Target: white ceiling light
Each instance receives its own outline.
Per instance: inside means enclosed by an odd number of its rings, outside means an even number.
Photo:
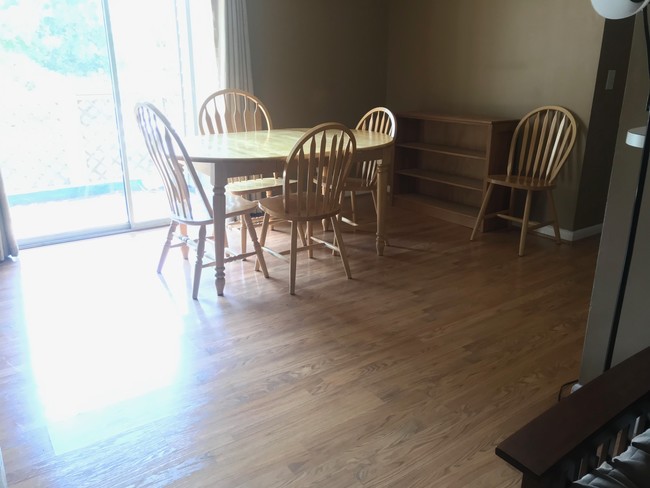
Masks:
[[[650,1],[650,0],[591,0],[592,6],[597,13],[602,16],[609,19],[620,19],[634,15],[641,11]]]

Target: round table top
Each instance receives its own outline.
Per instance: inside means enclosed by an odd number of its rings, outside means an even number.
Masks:
[[[220,162],[229,160],[272,159],[286,158],[289,154],[298,140],[308,129],[294,128],[290,129],[276,129],[265,131],[257,131],[202,135],[198,136],[185,136],[183,141],[188,153],[193,160],[199,162]],[[382,133],[354,129],[352,132],[355,137],[358,151],[383,148],[392,144],[394,139],[390,136]]]

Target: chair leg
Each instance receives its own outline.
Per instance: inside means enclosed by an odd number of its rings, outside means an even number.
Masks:
[[[273,190],[269,190],[265,192],[265,197],[268,198],[272,197],[274,193]],[[274,218],[274,220],[271,224],[271,230],[275,230],[275,225],[273,225],[277,222]]]
[[[533,191],[529,190],[527,192],[525,204],[524,213],[522,220],[521,234],[520,238],[519,251],[519,256],[523,256],[525,247],[526,238],[528,230],[530,210],[531,210],[532,192]]]
[[[265,214],[263,220],[262,228],[260,234],[259,243],[261,248],[264,247],[268,230],[270,218],[270,214]],[[261,262],[258,257],[255,264],[255,271],[260,271]]]
[[[297,238],[299,222],[293,221],[291,223],[290,265],[290,294],[295,296],[296,263],[297,261]]]
[[[189,257],[189,248],[190,247],[185,244],[181,245],[181,250],[183,257],[186,261]],[[186,224],[180,224],[180,230],[179,230],[181,235],[186,236],[188,235],[188,228]]]
[[[193,284],[192,297],[195,301],[197,299],[200,282],[202,267],[202,261],[205,249],[206,237],[206,226],[201,224],[199,231],[199,235],[197,245],[196,255],[196,259]]]
[[[351,190],[350,193],[351,208],[352,220],[356,225],[357,221],[357,216],[356,207],[357,209],[356,200],[356,192],[353,190]]]
[[[551,190],[547,190],[547,198],[553,220],[553,225],[556,241],[557,244],[561,244],[560,232],[557,214],[555,205]]]
[[[514,217],[515,213],[516,193],[516,192],[514,188],[510,188],[509,203],[509,215]],[[509,230],[512,228],[513,222],[509,220],[507,222],[507,229]]]
[[[241,225],[240,230],[241,236],[240,234],[241,244],[241,250],[242,254],[246,253],[247,243],[247,228],[249,220],[253,221],[249,218],[250,219],[245,219],[243,215],[241,216],[240,217]],[[246,259],[245,257],[244,260]]]
[[[338,245],[336,234],[334,234],[332,245],[334,247],[331,251],[332,255],[335,256],[336,254],[336,249],[335,249]],[[340,225],[342,221],[342,207],[341,205],[341,209],[335,217],[338,221]]]
[[[161,273],[164,264],[169,250],[171,246],[171,242],[173,238],[174,233],[179,223],[172,221],[169,226],[166,240],[164,244],[163,249],[159,261],[157,269],[157,273]]]
[[[332,225],[336,238],[337,245],[339,254],[340,254],[345,271],[347,278],[350,279],[352,278],[350,269],[349,264],[347,259],[347,255],[343,241],[339,222],[336,216],[331,218]]]
[[[313,231],[313,225],[311,221],[306,222],[307,231],[306,236],[303,236],[303,245],[305,245],[309,246],[307,250],[308,256],[308,258],[312,259],[313,257],[313,250],[311,246]]]
[[[261,246],[258,240],[257,236],[252,220],[251,216],[248,214],[244,214],[242,217],[251,239],[256,255],[256,265],[259,263],[265,278],[268,278],[269,276],[262,250]]]
[[[475,238],[478,230],[480,226],[484,219],[486,211],[493,188],[493,184],[488,182],[488,186],[475,223],[472,233],[470,237],[470,241],[473,241]]]
[[[302,224],[299,224],[298,229],[298,234],[301,240],[301,242],[303,246],[307,246],[309,240],[306,238],[305,231]]]
[[[323,232],[327,232],[330,230],[329,227],[329,220],[327,219],[323,219],[322,222],[322,226]]]

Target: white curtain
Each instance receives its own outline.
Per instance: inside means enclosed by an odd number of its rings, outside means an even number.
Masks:
[[[10,256],[18,256],[18,248],[12,229],[9,211],[9,206],[5,190],[1,172],[0,173],[0,261],[3,261]]]
[[[237,88],[254,94],[251,65],[247,13],[246,0],[212,0],[215,37],[215,43],[216,47],[222,88]]]
[[[6,477],[5,470],[2,457],[2,453],[0,450],[0,488],[7,488],[7,482]]]

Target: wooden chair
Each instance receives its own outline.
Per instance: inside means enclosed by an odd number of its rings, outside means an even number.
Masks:
[[[208,134],[269,130],[273,128],[270,114],[260,99],[245,91],[234,89],[224,89],[216,92],[207,97],[201,106],[199,112],[199,129],[202,134]],[[252,195],[257,195],[261,194],[270,197],[275,192],[281,192],[283,180],[275,175],[257,175],[244,177],[230,178],[225,189],[228,193],[248,198]],[[246,251],[246,234],[245,223],[241,224],[241,235],[242,249]]]
[[[511,143],[506,175],[488,175],[486,192],[470,238],[473,241],[484,218],[497,217],[521,224],[519,255],[523,257],[527,232],[552,223],[557,244],[561,243],[559,228],[552,192],[555,186],[555,181],[575,144],[577,128],[575,119],[567,109],[557,106],[543,106],[532,111],[523,117],[515,129]],[[533,222],[529,220],[533,192],[546,192],[552,220],[544,222]],[[486,208],[495,185],[511,188],[509,209],[486,215]],[[526,192],[525,207],[521,218],[514,216],[515,190],[522,190]]]
[[[326,123],[317,126],[306,132],[294,146],[285,162],[283,194],[259,200],[259,205],[265,212],[260,241],[264,250],[277,257],[285,259],[286,254],[290,254],[290,294],[295,295],[296,256],[299,251],[308,251],[308,257],[313,257],[313,247],[325,246],[340,254],[347,278],[351,280],[351,274],[341,233],[338,217],[341,210],[341,194],[356,151],[356,141],[351,131],[343,125],[336,123]],[[289,251],[277,251],[264,246],[271,217],[291,222],[291,242]],[[336,245],[312,236],[313,223],[330,218],[336,238]],[[306,224],[306,244],[297,248],[297,238],[301,224]],[[294,184],[289,180],[289,176],[296,179]]]
[[[213,210],[190,158],[180,138],[164,115],[151,103],[138,103],[135,108],[137,121],[144,138],[147,149],[163,181],[171,213],[171,221],[157,269],[160,274],[169,250],[173,247],[182,247],[184,258],[188,257],[188,246],[197,251],[192,294],[193,299],[197,299],[202,267],[214,266],[214,262],[203,263],[203,255],[214,255],[206,248],[207,228],[213,225]],[[257,206],[256,202],[252,202],[236,195],[226,195],[226,219],[240,215],[246,223],[255,251],[238,253],[226,247],[226,262],[257,255],[257,268],[261,267],[264,276],[269,278],[261,247],[252,224],[250,214]],[[198,238],[188,237],[187,226],[199,226]],[[180,233],[175,232],[180,223]],[[175,238],[181,242],[172,244]]]
[[[352,219],[347,219],[341,215],[341,220],[350,225],[358,227],[357,218],[356,193],[360,191],[370,191],[372,196],[375,212],[377,207],[377,181],[376,176],[377,164],[377,160],[370,160],[355,163],[352,168],[348,177],[345,182],[343,197],[346,191],[350,193]],[[387,134],[394,138],[396,131],[396,124],[394,115],[390,110],[384,107],[376,107],[367,112],[360,120],[355,129]]]

